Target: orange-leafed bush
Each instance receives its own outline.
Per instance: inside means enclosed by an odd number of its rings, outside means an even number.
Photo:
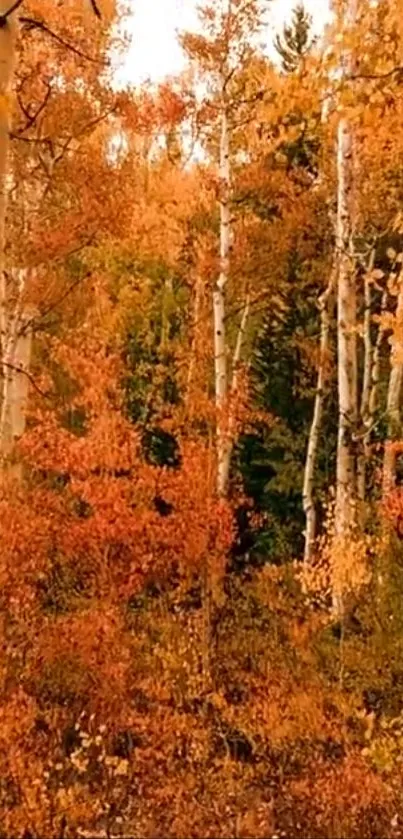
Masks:
[[[18,449],[24,464],[24,482],[3,484],[0,502],[0,690],[0,738],[1,744],[0,827],[5,836],[38,836],[123,835],[147,837],[270,837],[284,835],[370,837],[373,825],[386,836],[398,797],[363,752],[366,742],[357,711],[361,706],[357,692],[345,697],[340,685],[328,684],[319,655],[330,617],[312,610],[301,591],[295,569],[265,569],[244,580],[227,574],[225,562],[234,536],[231,505],[214,497],[214,453],[202,432],[187,436],[179,421],[175,424],[179,456],[175,467],[158,467],[144,457],[139,432],[125,417],[119,387],[119,363],[100,339],[83,337],[82,343],[70,339],[68,347],[53,340],[47,404],[34,405],[29,427]],[[350,715],[359,732],[351,736],[345,719]],[[346,648],[345,668],[354,654]]]

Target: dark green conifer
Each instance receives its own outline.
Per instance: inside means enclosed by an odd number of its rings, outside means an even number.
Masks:
[[[311,35],[312,20],[311,15],[307,13],[301,1],[293,10],[291,23],[284,26],[282,35],[277,35],[274,42],[276,50],[281,58],[282,68],[284,72],[291,73],[301,69],[305,58],[312,48],[316,39]]]

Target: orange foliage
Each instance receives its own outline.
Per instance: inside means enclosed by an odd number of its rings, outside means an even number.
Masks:
[[[72,32],[81,55],[29,28],[21,39],[17,81],[20,104],[12,162],[16,184],[10,201],[7,259],[30,272],[24,301],[33,306],[34,354],[28,372],[31,388],[26,430],[12,454],[22,465],[21,481],[5,474],[0,494],[0,836],[15,837],[237,837],[399,838],[403,806],[400,763],[391,779],[373,758],[384,712],[365,709],[381,690],[399,685],[400,630],[389,636],[390,605],[384,611],[370,560],[381,542],[366,535],[349,545],[324,542],[313,564],[302,573],[299,562],[229,573],[229,560],[237,536],[235,508],[249,504],[252,521],[260,523],[236,475],[227,500],[216,499],[211,294],[219,263],[217,243],[217,124],[214,100],[199,102],[186,77],[137,93],[114,94],[103,74],[116,10],[113,0],[102,0],[102,22],[97,31],[81,0],[60,4],[31,0],[27,8],[69,42]],[[284,76],[251,49],[248,33],[258,31],[260,3],[233,1],[230,23],[233,41],[229,47],[215,3],[206,4],[203,15],[207,35],[185,35],[183,43],[204,74],[214,74],[224,59],[235,66],[228,83],[233,117],[233,238],[228,293],[228,343],[233,347],[247,291],[252,311],[244,343],[252,345],[262,310],[281,319],[292,298],[288,286],[304,277],[320,292],[328,275],[332,237],[328,206],[333,196],[333,121],[325,128],[318,117],[325,72],[335,67],[337,48],[324,66],[313,54],[301,75]],[[382,164],[392,176],[401,161],[401,114],[395,103],[382,100],[362,85],[356,117],[362,171],[358,174],[360,223],[385,227],[398,210],[401,189],[378,177]],[[233,446],[256,425],[278,429],[280,422],[252,405],[248,361],[236,366],[237,382],[225,407]],[[300,140],[301,124],[321,147],[323,179],[288,161],[287,150]],[[348,622],[335,625],[329,594],[355,595],[366,612],[355,635]],[[144,435],[156,426],[175,441],[176,461],[161,466],[148,454]],[[298,330],[289,340],[308,369],[317,366],[316,335]],[[385,500],[381,514],[403,535],[403,493],[396,487]],[[363,64],[385,72],[400,55],[395,45],[385,60],[372,38]],[[138,421],[129,415],[125,390],[127,374],[142,380],[135,395],[144,413]],[[375,14],[385,33],[401,32],[394,3]],[[199,165],[186,156],[184,127],[196,145],[202,136],[205,158]],[[143,353],[128,363],[127,343],[134,339]],[[353,36],[366,38],[366,10]],[[36,111],[50,89],[48,105],[30,122],[29,110]],[[333,354],[330,350],[325,373],[331,387]],[[342,108],[354,107],[345,89]],[[164,398],[168,379],[175,396]],[[298,256],[295,277],[289,265]]]

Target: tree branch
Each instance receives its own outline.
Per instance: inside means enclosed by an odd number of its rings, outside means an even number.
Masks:
[[[3,28],[7,22],[9,16],[15,12],[22,4],[25,0],[15,0],[7,11],[0,15],[0,28]],[[97,0],[90,0],[91,6],[96,16],[100,19],[102,18],[100,10],[98,6]]]
[[[9,16],[19,8],[22,4],[24,0],[15,0],[7,11],[0,15],[0,28],[3,28],[6,24]]]
[[[23,374],[26,376],[36,391],[43,397],[48,399],[50,396],[49,394],[42,390],[36,382],[33,376],[29,371],[18,365],[15,365],[9,362],[1,361],[0,366],[4,368],[5,367],[18,373]]]
[[[94,12],[96,16],[100,19],[101,19],[101,13],[98,6],[96,2],[96,0],[90,0],[91,5]]]
[[[403,74],[403,65],[398,65],[391,70],[387,72],[378,74],[374,73],[362,74],[361,73],[353,74],[347,76],[347,80],[352,81],[365,79],[368,80],[380,80],[387,79],[395,75]]]
[[[53,39],[61,46],[70,51],[74,54],[83,59],[90,62],[100,64],[107,64],[98,59],[88,55],[79,49],[49,28],[45,22],[31,17],[21,16],[20,21],[25,27],[29,31],[36,29],[43,32],[48,35]]]
[[[17,97],[18,103],[23,113],[26,118],[26,122],[24,126],[18,130],[14,136],[18,136],[22,134],[34,125],[36,121],[45,108],[49,100],[52,93],[52,88],[50,84],[47,84],[47,90],[45,96],[43,100],[37,108],[37,110],[32,114],[26,109],[22,101],[20,93],[17,93]]]
[[[76,288],[80,286],[83,282],[91,277],[92,274],[89,270],[85,275],[73,281],[63,293],[50,304],[38,315],[25,322],[18,334],[20,336],[26,333],[29,328],[34,332],[40,331],[40,322],[42,321],[63,302],[73,293]]]

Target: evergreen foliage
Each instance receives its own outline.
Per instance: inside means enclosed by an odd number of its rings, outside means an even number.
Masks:
[[[302,68],[304,59],[309,53],[316,40],[311,34],[312,18],[306,11],[303,3],[299,3],[293,10],[291,23],[284,26],[282,35],[276,35],[274,43],[277,52],[281,59],[281,65],[284,72],[291,73],[298,71]]]

